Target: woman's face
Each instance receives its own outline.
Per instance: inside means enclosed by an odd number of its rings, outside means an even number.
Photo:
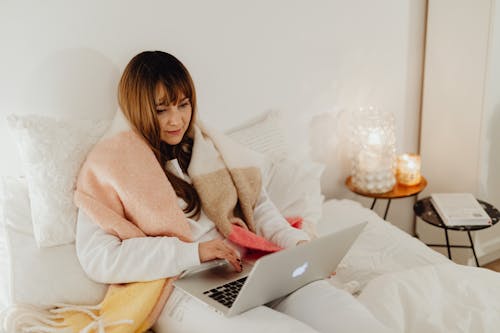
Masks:
[[[192,114],[192,109],[190,100],[181,94],[178,104],[174,105],[173,103],[167,105],[168,101],[166,99],[167,94],[163,84],[157,84],[155,92],[155,106],[161,129],[161,140],[170,145],[175,145],[179,144],[188,128]]]

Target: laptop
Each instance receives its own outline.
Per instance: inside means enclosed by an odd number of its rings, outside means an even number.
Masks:
[[[229,317],[269,302],[292,292],[311,282],[329,277],[334,271],[366,224],[366,222],[321,237],[300,245],[267,255],[253,262],[243,261],[243,272],[236,272],[233,267],[224,260],[209,262],[184,273],[173,284],[178,288],[209,306],[219,313]]]

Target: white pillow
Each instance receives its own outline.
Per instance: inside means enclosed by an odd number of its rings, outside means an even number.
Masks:
[[[273,160],[278,161],[287,157],[289,152],[288,145],[286,141],[285,129],[283,125],[281,112],[277,111],[269,111],[258,117],[227,131],[226,134],[234,140],[243,145],[251,149],[269,156]]]
[[[322,205],[324,198],[321,192],[321,188],[320,179],[325,167],[321,164],[306,160],[300,161],[301,162],[288,159],[278,161],[274,161],[271,169],[267,176],[266,189],[272,201],[283,215],[288,217],[299,216],[303,218],[303,229],[311,236],[317,236],[316,225],[320,219],[322,214]]]
[[[87,305],[93,305],[98,303],[102,300],[107,289],[107,285],[94,282],[87,277],[77,258],[74,243],[48,248],[38,248],[33,232],[31,220],[29,195],[26,182],[22,178],[2,177],[0,181],[4,194],[0,203],[0,208],[3,212],[3,223],[0,228],[5,230],[7,250],[6,265],[2,267],[2,280],[6,278],[0,294],[8,295],[8,304],[27,303],[43,307],[60,302]]]
[[[320,178],[325,168],[323,164],[313,162],[308,155],[300,156],[286,141],[287,136],[282,113],[278,111],[270,111],[259,117],[226,132],[229,137],[249,148],[265,155],[268,161],[263,168],[263,183],[272,201],[284,216],[301,216],[304,220],[303,228],[310,236],[316,236],[316,230],[315,226],[321,217],[322,205],[324,198],[321,192]]]
[[[74,237],[77,213],[77,208],[73,202],[73,195],[76,178],[79,170],[88,152],[93,145],[102,135],[109,124],[109,120],[92,120],[52,118],[38,115],[10,115],[7,119],[17,142],[20,154],[29,188],[29,193],[33,218],[33,227],[35,238],[39,247],[55,246],[72,242]]]

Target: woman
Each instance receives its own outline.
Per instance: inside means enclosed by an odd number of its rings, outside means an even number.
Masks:
[[[119,105],[132,130],[154,154],[155,162],[131,153],[134,142],[123,139],[111,139],[102,153],[91,153],[80,174],[75,201],[80,208],[77,230],[77,254],[84,269],[91,278],[102,283],[125,283],[137,281],[148,281],[176,276],[189,267],[215,259],[225,259],[238,271],[242,270],[241,256],[245,255],[247,244],[231,240],[256,236],[263,238],[266,246],[273,250],[295,246],[310,239],[307,234],[290,226],[270,200],[254,167],[243,167],[241,153],[235,161],[238,167],[230,168],[231,155],[215,137],[200,127],[196,121],[196,94],[191,76],[181,62],[171,55],[160,51],[147,52],[136,55],[126,67],[119,84]],[[349,327],[371,332],[384,330],[374,318],[369,327],[357,322],[352,309],[359,306],[350,295],[333,287],[324,280],[310,284],[271,305],[258,307],[231,318],[224,318],[177,289],[172,291],[154,326],[155,332],[253,332],[259,329],[293,332],[325,332],[342,331],[346,324],[329,320],[328,311],[344,312]],[[171,196],[166,192],[159,198],[153,197],[140,203],[143,195],[132,196],[143,185],[145,196],[153,196],[168,187],[175,194]],[[107,159],[111,162],[107,166],[90,173],[92,163],[98,164]],[[235,180],[226,186],[230,189],[213,198],[212,192],[225,187],[227,179]],[[123,221],[114,223],[115,215],[120,215],[131,222],[124,228]],[[218,215],[227,202],[231,216],[227,217]],[[144,169],[148,161],[159,166],[160,176],[154,168]],[[129,155],[131,164],[143,164],[143,168],[130,168],[125,158]],[[156,209],[162,210],[166,204],[172,207],[157,215],[163,218],[155,220]],[[93,201],[86,205],[85,200],[91,195]],[[101,205],[113,208],[103,212]],[[162,204],[150,204],[156,200]],[[219,164],[224,159],[222,170]],[[239,184],[235,179],[243,179]]]

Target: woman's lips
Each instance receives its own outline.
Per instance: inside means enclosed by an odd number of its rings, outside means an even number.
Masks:
[[[179,135],[181,132],[180,128],[179,130],[171,131],[166,131],[168,135],[175,136]]]

